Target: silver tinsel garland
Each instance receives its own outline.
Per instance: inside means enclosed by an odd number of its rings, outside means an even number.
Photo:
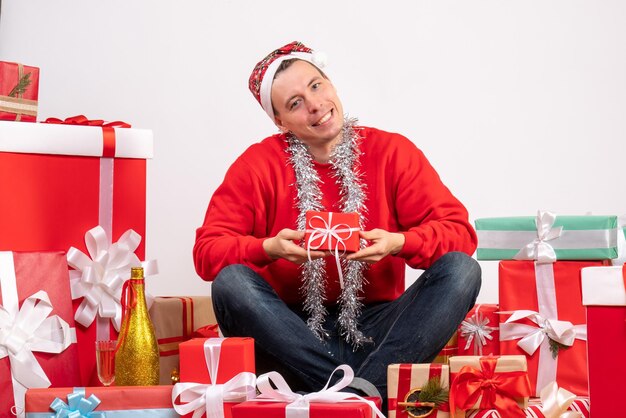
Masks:
[[[359,144],[360,138],[354,127],[358,121],[354,118],[345,120],[340,141],[331,153],[330,160],[336,181],[340,187],[340,208],[342,212],[356,212],[360,214],[360,228],[363,229],[366,209],[365,202],[366,197],[359,169]],[[308,151],[308,146],[291,134],[287,136],[289,160],[295,171],[297,192],[296,206],[299,211],[297,222],[298,230],[306,230],[306,211],[323,211],[321,190],[319,186],[321,180],[313,165],[313,157]],[[344,338],[356,348],[371,340],[358,329],[358,318],[361,314],[362,303],[358,294],[362,292],[364,271],[367,267],[367,263],[358,261],[349,261],[342,259],[342,268],[344,275],[344,287],[339,298],[340,312],[338,320],[340,332]],[[304,310],[310,315],[306,325],[322,340],[329,335],[323,327],[327,311],[324,305],[326,280],[326,263],[324,259],[311,260],[302,265],[302,290],[305,296]],[[367,242],[362,239],[359,247],[364,248]]]

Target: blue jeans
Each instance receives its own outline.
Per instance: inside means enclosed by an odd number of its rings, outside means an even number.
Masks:
[[[374,384],[385,400],[387,393],[387,365],[394,363],[430,363],[445,345],[474,304],[480,289],[481,273],[478,263],[464,253],[452,252],[441,257],[429,268],[397,300],[365,306],[359,319],[361,329],[366,336],[372,337],[373,342],[355,351],[336,331],[337,310],[330,306],[325,326],[330,332],[330,338],[322,342],[306,326],[306,315],[300,308],[286,305],[265,280],[248,267],[241,265],[231,265],[221,271],[212,285],[213,306],[220,328],[225,336],[249,336],[255,339],[257,375],[274,369],[284,375],[294,391],[317,391],[322,389],[332,372],[338,365],[347,364],[353,368],[356,376],[363,378]]]

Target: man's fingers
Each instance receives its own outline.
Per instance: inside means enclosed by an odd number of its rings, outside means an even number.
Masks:
[[[279,238],[287,240],[299,240],[304,238],[305,233],[304,231],[300,231],[288,229],[282,229],[277,235]]]

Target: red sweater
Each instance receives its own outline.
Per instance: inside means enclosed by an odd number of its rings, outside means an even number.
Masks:
[[[404,290],[405,263],[414,268],[427,268],[440,256],[451,251],[462,251],[471,256],[476,247],[476,234],[469,222],[467,210],[450,192],[423,154],[412,142],[400,135],[365,127],[358,128],[362,140],[360,147],[362,154],[360,160],[367,207],[365,230],[379,228],[392,232],[402,232],[405,236],[404,248],[395,256],[388,256],[366,269],[364,287],[364,302],[389,301],[398,297]],[[298,211],[295,207],[296,190],[294,170],[288,162],[287,143],[283,134],[277,134],[249,147],[230,167],[223,182],[212,196],[203,226],[198,228],[194,252],[196,270],[204,280],[213,280],[222,268],[231,264],[243,264],[252,268],[268,281],[286,303],[294,304],[302,301],[299,265],[282,259],[272,261],[261,246],[264,239],[274,236],[283,228],[295,229]],[[339,188],[332,176],[331,165],[314,162],[322,181],[323,205],[326,211],[339,211]],[[328,278],[327,297],[329,302],[335,302],[340,291],[334,259],[330,257],[326,264]]]

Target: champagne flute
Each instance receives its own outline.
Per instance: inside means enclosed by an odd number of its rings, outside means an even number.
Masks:
[[[113,340],[105,340],[101,341],[96,341],[96,349],[97,371],[98,377],[101,383],[105,386],[109,386],[115,381],[115,350],[117,341]]]

